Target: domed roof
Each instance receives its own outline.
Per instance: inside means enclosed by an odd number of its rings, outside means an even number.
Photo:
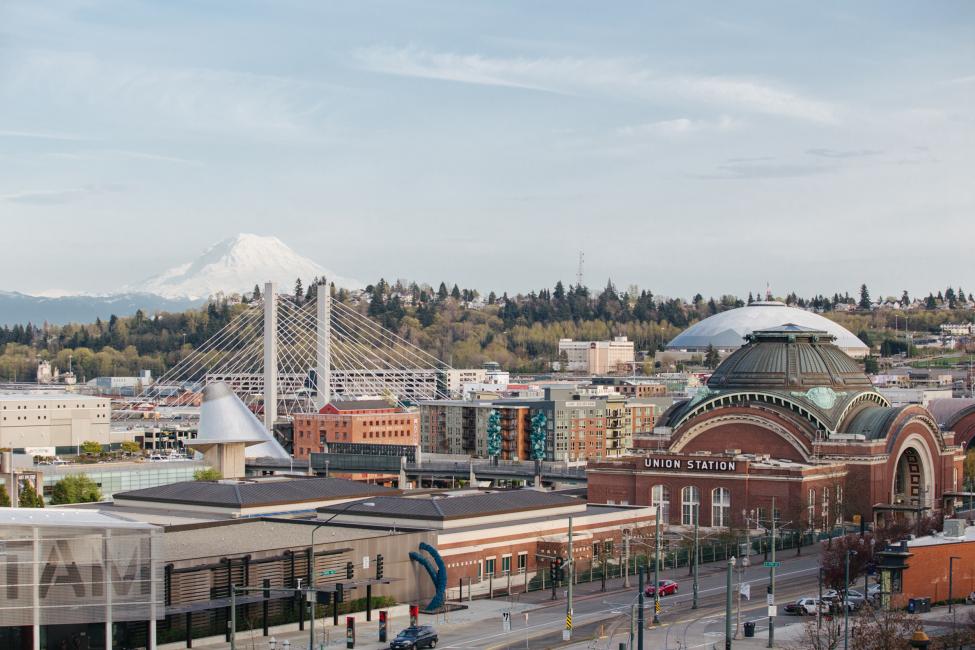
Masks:
[[[870,380],[856,362],[835,344],[833,335],[823,330],[788,323],[777,327],[754,331],[747,336],[747,344],[731,354],[716,369],[705,387],[692,398],[669,409],[662,418],[666,426],[677,427],[686,421],[709,411],[727,406],[745,406],[758,403],[767,409],[787,409],[810,421],[815,428],[828,434],[865,409],[890,406],[889,402],[873,388]]]
[[[816,313],[788,306],[781,302],[765,301],[715,314],[693,325],[677,336],[667,345],[667,349],[678,350],[705,351],[709,345],[726,350],[738,348],[744,344],[746,335],[757,330],[764,330],[789,323],[825,332],[835,337],[837,347],[853,357],[864,357],[869,351],[868,347],[853,334],[840,325]]]
[[[779,327],[755,331],[747,336],[749,343],[732,354],[718,366],[707,383],[710,390],[730,390],[751,389],[801,391],[822,386],[837,391],[872,389],[872,383],[855,361],[833,344],[834,337],[827,332],[790,323]]]

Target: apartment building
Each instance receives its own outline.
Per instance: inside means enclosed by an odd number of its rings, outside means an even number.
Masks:
[[[565,365],[561,370],[572,372],[595,374],[604,374],[618,371],[620,367],[634,362],[634,344],[624,336],[619,336],[610,341],[576,341],[567,338],[559,340],[558,348],[560,357],[564,357]]]
[[[422,450],[429,452],[487,457],[487,429],[490,413],[496,409],[500,416],[502,443],[501,458],[505,460],[530,460],[530,409],[526,406],[505,405],[499,400],[432,400],[419,403]]]
[[[420,441],[420,414],[414,410],[408,410],[383,400],[352,400],[348,401],[332,401],[317,413],[305,413],[296,415],[294,419],[294,440],[293,445],[295,458],[307,459],[312,452],[322,452],[327,443],[352,443],[406,445],[418,445]]]

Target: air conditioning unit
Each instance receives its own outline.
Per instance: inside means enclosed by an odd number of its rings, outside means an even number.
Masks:
[[[965,534],[966,524],[966,520],[960,519],[945,519],[944,524],[943,533],[945,537],[963,537]]]

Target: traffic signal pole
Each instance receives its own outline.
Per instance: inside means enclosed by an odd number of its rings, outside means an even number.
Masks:
[[[575,575],[573,545],[573,517],[568,517],[568,553],[569,557],[567,562],[568,566],[568,578],[566,617],[566,628],[569,638],[571,638],[572,626],[573,602],[573,584]]]
[[[776,529],[776,517],[775,498],[773,495],[772,500],[772,508],[771,517],[772,521],[771,540],[771,559],[769,588],[768,592],[771,597],[769,600],[769,607],[775,604],[774,596],[775,592],[775,563]],[[771,614],[770,610],[768,629],[768,648],[772,648],[774,644],[774,618]]]

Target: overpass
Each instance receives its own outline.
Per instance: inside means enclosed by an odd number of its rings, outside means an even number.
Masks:
[[[439,459],[410,459],[406,457],[356,454],[312,453],[309,461],[301,460],[283,460],[271,458],[248,459],[246,465],[249,474],[277,472],[287,472],[326,475],[331,472],[402,474],[403,478],[420,484],[424,481],[471,479],[486,481],[522,481],[533,483],[536,472],[536,463],[531,461],[500,461],[496,464],[490,460],[476,459],[449,460]],[[585,468],[553,462],[538,462],[538,469],[542,483],[586,484]]]

